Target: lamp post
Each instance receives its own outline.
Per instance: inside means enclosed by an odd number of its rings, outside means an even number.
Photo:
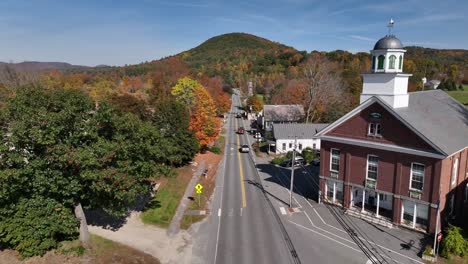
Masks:
[[[427,81],[427,79],[428,78],[424,77],[420,80],[422,80],[422,90],[424,90],[425,84]]]

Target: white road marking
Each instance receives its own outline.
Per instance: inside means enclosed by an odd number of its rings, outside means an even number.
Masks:
[[[219,208],[218,211],[218,217],[222,216],[221,215],[221,208]]]
[[[232,211],[235,211],[231,208],[230,210],[229,208],[228,216],[231,216],[229,217],[233,216],[234,212]]]
[[[299,227],[303,228],[307,230],[315,233],[331,240],[335,242],[351,249],[357,252],[362,253],[362,251],[350,246],[332,238],[327,236],[312,229],[308,228],[296,223],[289,220],[287,220],[291,223]]]
[[[325,222],[318,212],[317,212],[315,208],[313,208],[314,211],[320,219],[324,224],[333,228],[337,230],[342,232],[347,233],[345,230],[338,228]]]
[[[396,254],[400,256],[408,259],[421,264],[425,264],[424,263],[412,258],[399,253],[395,251],[380,245],[374,242],[368,240],[362,237],[357,237],[363,240],[364,240],[369,243],[377,246],[388,251]],[[307,213],[307,212],[304,211],[304,213],[312,225],[314,227],[318,229],[331,235],[353,244],[355,244],[355,242],[344,238],[331,232],[330,232],[319,227],[314,224]]]
[[[242,210],[243,208],[241,206],[240,211],[240,216],[242,216]]]
[[[286,215],[287,214],[285,208],[284,207],[280,207],[281,214]]]
[[[293,197],[294,201],[299,205],[298,208],[302,208],[302,205],[298,202],[294,196]]]

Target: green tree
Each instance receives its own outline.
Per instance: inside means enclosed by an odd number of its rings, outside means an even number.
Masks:
[[[162,139],[160,132],[150,122],[143,122],[132,114],[119,115],[104,103],[97,109],[92,101],[79,91],[48,90],[37,87],[27,87],[18,90],[17,96],[8,101],[0,116],[0,132],[4,143],[0,147],[0,243],[20,251],[25,256],[43,254],[47,249],[55,247],[59,241],[75,236],[79,228],[80,240],[86,243],[89,239],[85,216],[82,208],[101,208],[113,216],[122,216],[138,195],[148,194],[150,190],[149,178],[170,173],[170,169],[162,161],[166,155],[159,146]]]
[[[189,130],[190,118],[189,112],[186,106],[170,98],[169,99],[161,101],[155,106],[155,111],[152,120],[156,127],[160,129],[162,135],[167,142],[163,146],[168,154],[165,158],[167,163],[176,166],[182,165],[191,160],[198,150],[198,142],[195,137],[194,133]]]

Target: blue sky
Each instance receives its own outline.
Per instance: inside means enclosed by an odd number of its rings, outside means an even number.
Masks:
[[[327,51],[341,49],[353,52],[367,51],[373,47],[374,42],[387,33],[386,25],[391,17],[396,21],[394,33],[402,40],[403,44],[437,48],[457,48],[468,49],[468,1],[413,0],[371,1],[349,0],[246,0],[231,1],[225,0],[134,0],[130,1],[110,0],[1,0],[0,5],[0,61],[20,62],[25,60],[48,61],[60,61],[83,65],[96,65],[101,64],[116,65],[133,64],[156,59],[189,49],[216,35],[233,32],[245,32],[261,36],[303,50],[320,50]]]

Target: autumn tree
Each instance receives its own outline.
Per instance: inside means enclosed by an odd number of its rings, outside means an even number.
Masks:
[[[263,103],[257,95],[252,95],[254,96],[249,97],[247,101],[247,105],[252,107],[252,111],[255,112],[260,112],[263,108]]]
[[[187,106],[190,114],[190,130],[194,132],[196,137],[199,142],[202,149],[214,141],[218,135],[219,131],[219,123],[216,117],[216,107],[213,99],[208,92],[199,82],[188,77],[180,78],[176,85],[172,88],[171,92],[175,97],[177,101]]]

